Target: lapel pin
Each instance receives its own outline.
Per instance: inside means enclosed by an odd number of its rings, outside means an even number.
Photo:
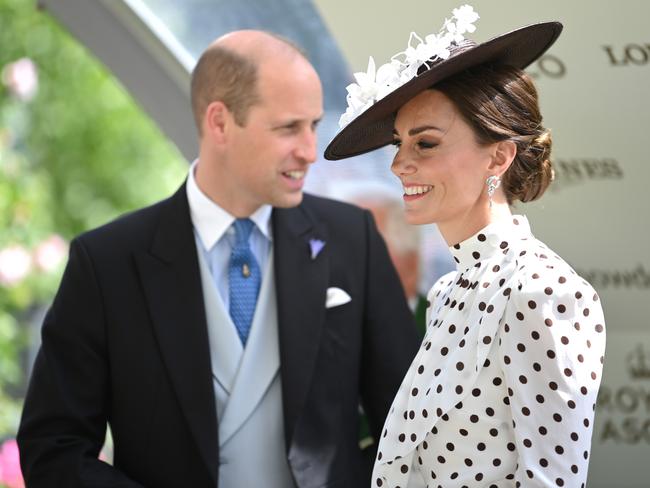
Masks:
[[[322,250],[326,244],[325,241],[319,239],[313,238],[309,239],[309,243],[311,254],[311,259],[314,260]]]

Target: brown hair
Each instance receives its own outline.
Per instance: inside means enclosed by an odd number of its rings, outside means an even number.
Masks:
[[[261,100],[257,91],[258,71],[258,65],[264,55],[265,49],[273,55],[279,49],[286,54],[297,54],[307,59],[306,53],[297,45],[289,39],[275,33],[260,31],[262,35],[260,42],[265,42],[255,52],[249,55],[241,54],[230,48],[216,44],[209,46],[199,59],[192,73],[191,82],[191,103],[196,125],[200,134],[202,129],[202,120],[208,105],[215,100],[221,100],[233,114],[236,123],[241,126],[245,126],[249,110],[252,106]],[[270,42],[263,40],[265,35],[269,40],[278,42]]]
[[[453,102],[465,120],[473,129],[479,143],[486,144],[507,140],[516,143],[517,152],[512,164],[502,178],[502,186],[509,204],[516,200],[526,202],[539,199],[553,179],[554,174],[550,158],[552,142],[549,130],[543,127],[537,91],[531,78],[522,70],[510,66],[498,65],[481,65],[460,73],[437,84],[433,88],[442,92]]]
[[[245,125],[249,108],[258,101],[257,84],[257,66],[253,61],[227,48],[213,45],[208,48],[201,56],[192,73],[191,82],[191,103],[196,125],[200,134],[202,129],[202,120],[208,105],[215,100],[221,100],[233,114],[236,123],[241,126]]]

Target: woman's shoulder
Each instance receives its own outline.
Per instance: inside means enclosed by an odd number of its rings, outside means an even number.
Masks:
[[[529,239],[522,246],[516,258],[515,276],[511,292],[511,302],[531,311],[546,309],[560,315],[574,313],[580,313],[586,316],[593,311],[598,315],[602,316],[600,298],[590,283],[584,279],[561,257],[542,242],[536,239]]]
[[[534,238],[523,241],[515,256],[517,280],[523,290],[535,290],[541,287],[548,294],[552,296],[555,292],[554,285],[558,292],[573,288],[588,288],[593,290],[590,284],[577,273],[571,265],[544,243]]]

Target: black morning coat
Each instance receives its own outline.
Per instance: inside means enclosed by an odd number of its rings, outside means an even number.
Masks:
[[[71,244],[70,257],[59,290],[43,324],[41,349],[35,363],[18,435],[22,467],[29,488],[131,487],[218,487],[219,439],[207,330],[196,246],[184,184],[172,197],[77,237]],[[392,400],[419,345],[418,335],[401,286],[385,246],[368,211],[306,194],[299,207],[273,210],[272,217],[283,404],[287,458],[298,488],[370,486],[370,462],[359,448],[359,402],[367,414],[372,434],[377,440]],[[109,422],[114,441],[114,467],[97,459]],[[339,286],[353,298],[349,303],[326,310],[326,289]],[[324,240],[324,249],[312,260],[309,239]]]

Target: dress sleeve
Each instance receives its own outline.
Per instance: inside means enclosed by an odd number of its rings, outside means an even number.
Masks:
[[[374,468],[371,486],[371,488],[427,488],[431,485],[427,484],[420,466],[421,462],[418,458],[416,451],[412,451],[406,456],[401,458],[390,464],[382,464],[376,463]]]
[[[504,373],[508,396],[504,401],[510,404],[518,463],[515,475],[517,486],[536,487],[584,487],[586,482],[595,406],[602,371],[605,342],[604,319],[599,298],[591,286],[567,267],[541,266],[537,272],[528,271],[511,292],[510,299],[499,331],[498,352]]]

